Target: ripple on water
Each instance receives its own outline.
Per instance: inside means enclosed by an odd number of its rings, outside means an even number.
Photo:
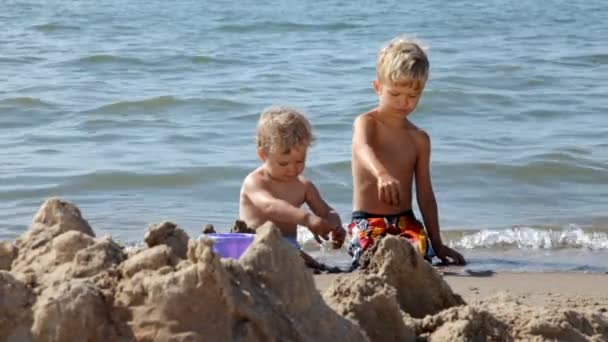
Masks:
[[[43,24],[40,24],[31,26],[31,28],[37,31],[46,33],[69,32],[76,32],[81,30],[80,26],[62,24],[60,23],[47,23]]]
[[[84,56],[74,59],[63,62],[63,64],[68,65],[80,64],[81,65],[102,65],[100,64],[109,65],[129,65],[134,66],[147,64],[145,60],[141,58],[133,57],[129,57],[116,55],[106,54],[96,54],[92,55]]]
[[[279,22],[271,21],[269,22],[259,22],[247,24],[228,24],[220,25],[217,29],[218,31],[230,33],[251,33],[255,32],[260,33],[275,33],[298,32],[334,32],[346,30],[350,30],[359,28],[359,25],[341,22],[324,24],[309,24],[289,22]]]
[[[163,96],[158,96],[141,100],[134,100],[120,101],[104,105],[88,111],[90,113],[103,113],[107,114],[120,113],[154,113],[165,112],[171,109],[183,109],[187,107],[201,111],[224,111],[239,110],[247,107],[248,103],[222,98],[180,98],[170,95]]]
[[[0,100],[0,108],[7,108],[5,109],[17,107],[24,108],[42,108],[49,109],[54,108],[57,106],[49,101],[40,98],[30,97],[17,97],[7,98]]]

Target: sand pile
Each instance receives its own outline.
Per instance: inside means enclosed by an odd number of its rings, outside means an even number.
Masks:
[[[498,294],[475,304],[448,309],[435,316],[428,316],[424,319],[415,322],[416,332],[419,336],[429,336],[431,341],[476,341],[480,340],[503,341],[608,341],[608,316],[597,311],[587,310],[577,310],[535,307],[526,306],[504,294]]]
[[[455,306],[465,304],[461,297],[455,294],[432,266],[421,257],[410,244],[397,237],[388,236],[376,243],[362,258],[361,266],[363,271],[358,274],[341,276],[324,292],[325,301],[339,313],[357,322],[365,331],[371,341],[402,341],[415,340],[417,332],[417,322],[412,317],[420,318],[436,314],[445,309]]]
[[[573,341],[608,341],[608,316],[598,311],[586,310],[568,310],[525,306],[508,296],[500,294],[480,302],[466,305],[460,296],[454,293],[436,270],[426,262],[409,244],[404,244],[398,237],[385,237],[361,259],[363,270],[358,274],[339,276],[323,294],[327,303],[339,313],[358,323],[372,341],[412,341],[416,340],[443,341],[550,341],[554,340]]]
[[[145,235],[147,247],[128,254],[109,238],[98,239],[76,206],[58,199],[52,199],[45,202],[33,219],[32,227],[13,243],[2,242],[0,250],[0,264],[4,270],[0,272],[0,341],[286,341],[307,341],[322,340],[361,341],[366,339],[360,328],[328,307],[315,287],[311,272],[306,269],[298,252],[282,239],[277,229],[268,226],[259,231],[252,246],[240,260],[220,259],[212,250],[212,241],[206,238],[199,240],[188,239],[186,233],[170,222],[151,226]]]
[[[312,273],[304,264],[298,252],[282,239],[278,230],[270,226],[260,228],[252,245],[239,260],[222,259],[212,251],[213,241],[205,237],[200,240],[189,239],[186,233],[170,221],[151,226],[145,234],[146,247],[128,253],[110,238],[96,238],[93,231],[76,206],[58,199],[51,199],[44,203],[34,218],[30,229],[14,242],[0,242],[0,341],[368,341],[402,341],[541,340],[608,341],[608,317],[600,312],[548,309],[525,306],[505,296],[497,296],[482,302],[467,305],[443,280],[439,273],[414,252],[410,245],[394,237],[383,238],[365,259],[363,271],[338,277],[322,296],[316,289]]]

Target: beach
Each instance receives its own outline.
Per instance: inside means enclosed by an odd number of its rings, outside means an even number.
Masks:
[[[568,309],[583,308],[604,312],[608,311],[608,274],[575,273],[559,272],[545,273],[481,272],[477,274],[473,273],[461,273],[457,271],[445,271],[440,269],[444,279],[456,293],[462,296],[465,301],[469,303],[483,300],[500,293],[510,296],[523,304],[534,306],[570,308]],[[323,275],[315,275],[315,283],[319,291],[324,291],[338,275],[334,274],[325,274]]]
[[[323,197],[348,225],[352,209],[351,141],[354,117],[375,107],[379,101],[372,87],[378,49],[394,37],[401,34],[419,39],[426,48],[432,69],[418,108],[407,118],[430,135],[432,142],[431,172],[444,242],[465,255],[474,271],[573,272],[608,272],[608,169],[607,165],[608,57],[605,41],[608,11],[603,0],[561,2],[534,0],[523,5],[513,3],[468,1],[449,4],[436,0],[416,4],[414,16],[410,7],[330,0],[322,4],[289,0],[277,4],[254,1],[234,3],[188,0],[178,2],[105,0],[97,5],[81,0],[57,4],[36,0],[15,2],[3,7],[0,67],[0,240],[12,240],[27,230],[32,215],[47,197],[58,196],[77,203],[99,234],[107,234],[125,245],[140,245],[142,228],[164,220],[175,222],[192,237],[207,223],[224,233],[238,217],[239,193],[244,177],[261,164],[256,155],[255,130],[261,111],[270,105],[288,105],[302,110],[310,121],[316,139],[309,152],[304,173],[315,184]],[[415,202],[411,205],[418,218],[422,219]]]
[[[206,236],[191,238],[173,222],[162,222],[148,226],[143,238],[145,246],[128,250],[107,236],[98,237],[77,206],[56,197],[44,202],[33,218],[30,228],[15,241],[0,241],[0,341],[277,341],[486,341],[532,340],[537,341],[605,341],[608,337],[607,295],[604,285],[608,275],[563,273],[543,274],[476,273],[435,267],[423,259],[406,240],[391,236],[382,238],[362,256],[360,270],[347,274],[316,275],[306,267],[296,248],[283,239],[279,230],[271,224],[258,228],[252,243],[238,259],[223,258],[215,252],[213,240]]]
[[[0,59],[0,342],[82,341],[608,341],[608,92],[608,8],[604,0],[451,2],[431,0],[409,5],[337,0],[267,2],[244,0],[239,2],[131,0],[69,1],[16,0],[0,6]],[[200,230],[211,224],[217,233],[228,233],[239,214],[239,197],[244,178],[261,164],[256,151],[256,126],[262,110],[276,104],[302,109],[311,124],[315,139],[307,155],[304,176],[312,181],[347,229],[353,209],[352,144],[354,118],[379,104],[373,85],[379,48],[399,34],[418,39],[425,48],[430,62],[430,73],[419,103],[407,119],[430,135],[432,146],[430,166],[443,243],[464,255],[467,266],[433,267],[392,236],[382,240],[368,255],[365,266],[351,273],[313,274],[271,225],[260,230],[240,259],[221,258],[213,241]],[[328,266],[348,269],[352,262],[346,243],[340,250],[316,243],[307,227],[298,227],[298,240],[304,251]],[[410,205],[419,220],[425,221],[416,199]]]

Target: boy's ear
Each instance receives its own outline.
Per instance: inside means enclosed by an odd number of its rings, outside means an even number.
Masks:
[[[380,95],[381,87],[381,86],[378,80],[376,78],[373,82],[373,86],[374,90],[377,95]]]
[[[264,149],[258,148],[257,151],[257,155],[260,160],[260,161],[264,162],[266,158],[266,156],[263,150]]]

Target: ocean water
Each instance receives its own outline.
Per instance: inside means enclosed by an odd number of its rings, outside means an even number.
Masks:
[[[430,133],[433,142],[432,171],[444,240],[461,251],[470,261],[469,269],[484,270],[608,272],[608,116],[608,5],[604,0],[545,1],[533,0],[522,3],[502,0],[449,2],[432,0],[409,4],[395,1],[210,1],[72,0],[68,1],[8,0],[0,5],[0,239],[13,239],[25,231],[37,209],[46,197],[59,196],[76,203],[99,235],[109,234],[125,244],[138,243],[149,224],[171,219],[195,237],[206,222],[226,231],[237,217],[239,187],[244,176],[259,164],[255,157],[254,130],[259,113],[270,104],[288,104],[306,111],[318,139],[310,151],[306,173],[347,222],[351,208],[350,142],[353,117],[376,104],[372,86],[377,48],[400,33],[416,37],[428,47],[432,73],[418,109],[410,118]],[[344,253],[321,250],[315,252],[322,260],[345,260]]]

